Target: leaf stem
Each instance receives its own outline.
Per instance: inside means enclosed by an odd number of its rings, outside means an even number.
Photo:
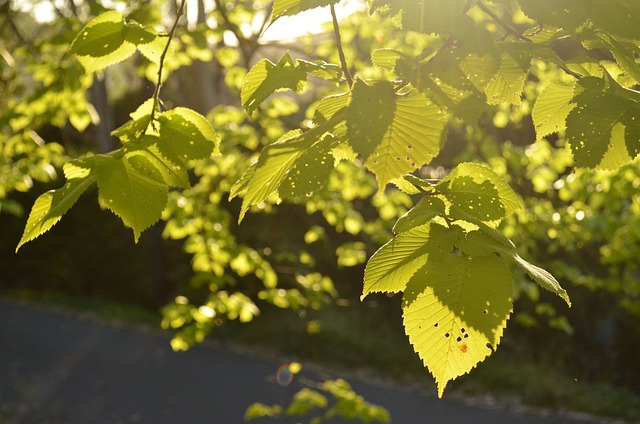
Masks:
[[[353,79],[349,71],[343,49],[342,44],[340,32],[337,18],[335,10],[334,4],[330,4],[330,10],[331,12],[334,31],[338,52],[341,64],[342,69],[348,84],[351,88],[353,84]]]
[[[160,58],[159,62],[158,77],[155,89],[152,97],[153,99],[153,103],[150,122],[153,127],[153,124],[155,113],[158,106],[159,100],[160,91],[162,86],[162,76],[166,55],[169,49],[172,40],[175,35],[179,21],[184,12],[186,0],[181,0],[180,5],[176,14],[176,18],[170,31],[168,35],[168,39]]]

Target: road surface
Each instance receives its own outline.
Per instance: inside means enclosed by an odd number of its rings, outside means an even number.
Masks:
[[[245,410],[252,402],[283,403],[291,389],[278,386],[272,376],[281,363],[274,360],[265,360],[213,346],[198,346],[187,352],[175,353],[170,348],[167,335],[159,332],[106,323],[74,314],[53,311],[0,298],[0,424],[181,423],[214,423],[227,424],[242,423]],[[459,401],[439,400],[435,396],[350,380],[356,391],[372,402],[388,408],[395,424],[455,423],[528,424],[573,424],[587,422],[554,416],[523,415],[467,405]],[[273,420],[261,419],[253,423],[277,423]],[[347,422],[335,419],[332,423]]]

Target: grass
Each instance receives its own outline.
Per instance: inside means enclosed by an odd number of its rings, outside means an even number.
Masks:
[[[421,387],[435,394],[433,380],[409,344],[403,332],[400,316],[400,308],[394,308],[393,300],[379,299],[354,307],[341,307],[332,305],[319,312],[308,313],[303,319],[293,319],[293,311],[268,309],[250,325],[232,323],[217,330],[212,337],[247,346],[267,347],[279,355],[293,356],[301,360],[307,360],[337,371],[345,371],[371,377],[382,378]],[[606,382],[588,382],[573,377],[551,360],[541,363],[509,347],[508,342],[469,374],[455,381],[445,392],[445,396],[468,396],[480,398],[490,395],[501,405],[528,405],[556,410],[571,411],[632,422],[640,422],[640,396]],[[98,299],[78,299],[55,293],[39,293],[24,291],[3,292],[1,294],[41,305],[53,306],[80,312],[90,311],[94,315],[105,320],[144,324],[159,327],[159,316],[151,311],[134,306],[105,302]],[[321,331],[313,333],[307,331],[309,323],[319,324]]]

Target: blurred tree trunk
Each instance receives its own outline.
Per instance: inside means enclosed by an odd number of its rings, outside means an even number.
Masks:
[[[113,110],[109,104],[108,99],[106,83],[106,79],[103,73],[103,77],[94,76],[94,81],[90,90],[91,102],[97,112],[100,119],[99,123],[95,127],[95,141],[100,153],[105,153],[114,149],[116,145],[114,139],[110,134],[114,127],[114,115]]]
[[[225,95],[226,91],[226,86],[224,83],[224,76],[222,68],[215,59],[211,62],[205,62],[195,59],[191,66],[182,68],[177,72],[179,77],[182,95],[185,105],[203,114],[205,114],[217,105],[225,103],[228,99]],[[198,0],[197,25],[206,25],[206,14],[204,0]]]

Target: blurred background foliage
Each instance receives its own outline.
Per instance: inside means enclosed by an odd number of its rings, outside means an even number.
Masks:
[[[163,98],[168,106],[186,106],[206,115],[222,139],[222,155],[196,164],[189,190],[172,192],[163,222],[144,234],[138,247],[115,217],[99,209],[94,194],[84,197],[52,231],[14,254],[28,211],[38,194],[61,185],[61,164],[87,151],[108,151],[117,144],[111,134],[152,91],[158,67],[139,55],[90,78],[67,49],[84,22],[106,9],[100,1],[0,1],[0,10],[0,283],[5,292],[63,293],[74,297],[95,298],[161,311],[162,327],[175,330],[174,349],[185,349],[208,336],[234,337],[248,343],[266,343],[286,353],[353,367],[369,363],[381,373],[404,379],[424,370],[403,335],[398,297],[375,295],[360,303],[364,263],[391,235],[392,224],[413,205],[414,199],[391,187],[377,195],[374,179],[346,150],[328,185],[308,198],[280,203],[275,197],[254,207],[240,226],[236,224],[241,202],[228,200],[229,190],[262,149],[292,129],[311,125],[317,94],[337,87],[312,79],[298,95],[276,95],[248,116],[239,105],[240,86],[247,71],[260,57],[279,58],[287,49],[296,57],[339,61],[332,35],[301,36],[295,41],[259,37],[268,25],[269,1],[192,1],[167,60]],[[527,82],[523,104],[483,110],[477,127],[454,122],[441,155],[421,171],[422,177],[441,179],[455,163],[465,160],[483,161],[509,181],[527,208],[502,226],[524,256],[552,272],[571,295],[573,307],[569,310],[515,269],[516,310],[504,340],[503,352],[489,363],[524,357],[588,382],[603,381],[639,393],[640,307],[640,170],[637,161],[610,173],[573,169],[571,154],[562,135],[536,140],[531,118],[532,102],[559,70],[539,62]],[[363,78],[389,71],[371,66],[370,51],[379,47],[414,46],[419,53],[429,40],[427,35],[399,31],[389,19],[355,12],[340,23],[347,62]],[[174,1],[109,2],[142,24],[167,27],[178,9]]]

